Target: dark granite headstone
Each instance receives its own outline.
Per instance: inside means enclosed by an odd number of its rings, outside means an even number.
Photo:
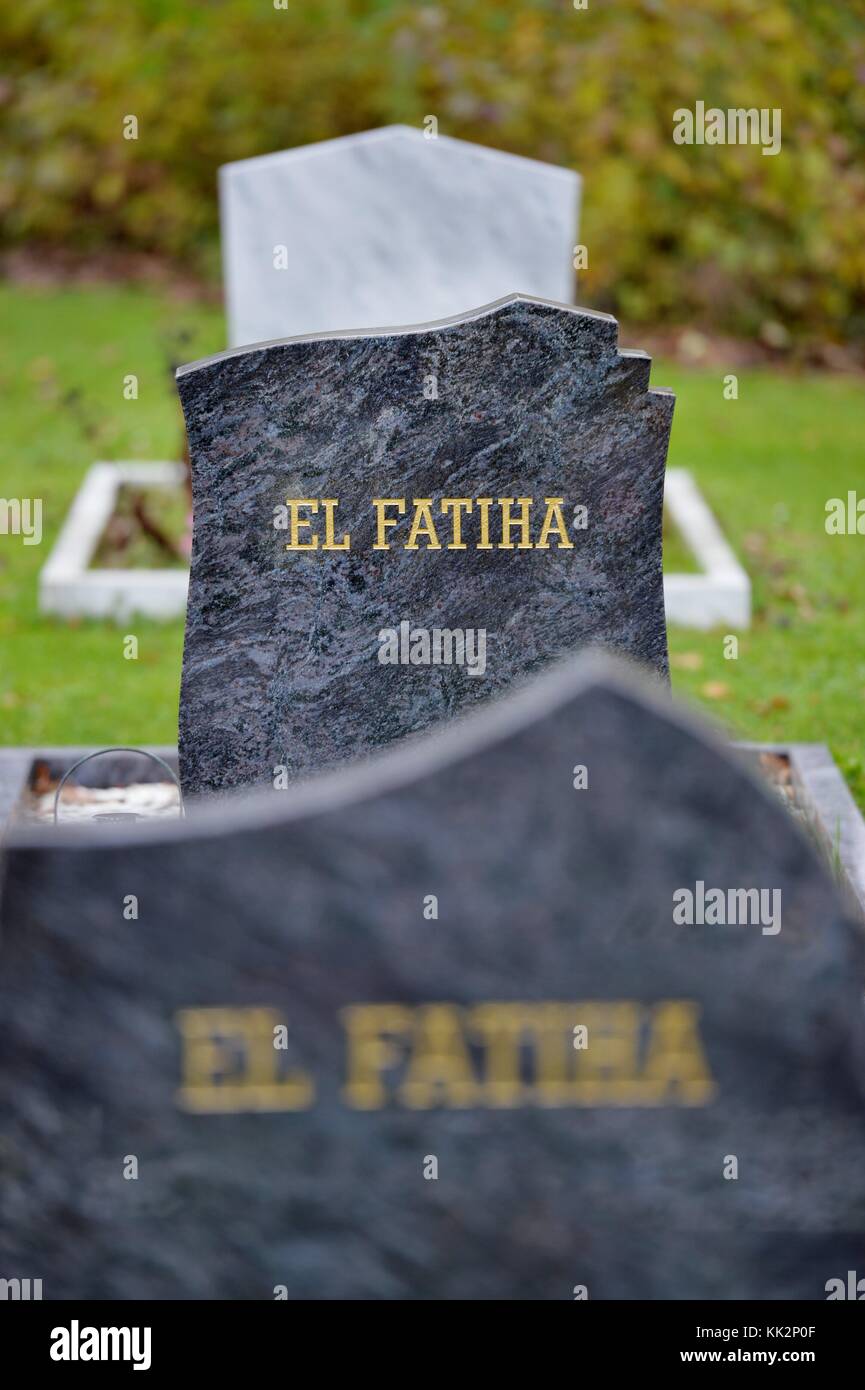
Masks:
[[[517,296],[440,324],[300,339],[225,354],[177,372],[193,467],[195,521],[179,720],[181,776],[185,794],[261,784],[269,786],[356,757],[446,719],[552,659],[592,643],[627,655],[667,673],[661,542],[665,460],[673,406],[671,393],[648,390],[650,359],[640,352],[618,352],[616,321],[608,316]]]
[[[865,1222],[861,945],[819,863],[789,818],[722,748],[603,664],[578,659],[480,714],[366,763],[279,793],[206,805],[183,824],[34,832],[7,855],[0,957],[0,1273],[44,1279],[44,1298],[571,1298],[584,1287],[590,1298],[826,1298],[826,1283],[860,1266]],[[778,909],[747,925],[676,925],[673,906],[684,888],[701,901],[717,890],[780,892]]]

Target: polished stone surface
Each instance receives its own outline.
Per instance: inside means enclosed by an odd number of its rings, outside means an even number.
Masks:
[[[665,459],[673,406],[671,393],[648,390],[650,361],[644,354],[617,351],[617,324],[610,317],[516,296],[451,322],[386,334],[302,339],[222,356],[179,370],[178,386],[187,422],[193,473],[195,519],[179,720],[181,773],[185,794],[275,783],[350,760],[450,717],[559,655],[592,644],[626,655],[667,674],[661,538]],[[420,629],[485,634],[484,668],[432,659],[457,653],[430,646],[430,664],[385,663],[387,634]],[[518,548],[524,532],[512,528],[504,550],[501,499],[532,498],[527,550]],[[319,548],[287,551],[286,498],[317,500],[319,512],[297,510],[299,542]],[[379,549],[375,499],[398,499],[407,509],[382,508],[386,549]],[[561,529],[543,533],[547,498],[561,499]],[[442,515],[442,499],[472,499],[456,537],[452,507]],[[328,550],[324,499],[334,499],[332,544],[351,548]],[[415,533],[413,499],[428,499],[431,513]]]
[[[862,936],[845,918],[831,883],[785,812],[724,748],[683,718],[662,692],[645,692],[605,667],[577,660],[444,730],[298,788],[203,806],[186,823],[30,832],[5,860],[0,983],[0,1269],[44,1278],[44,1298],[75,1298],[297,1298],[571,1298],[578,1284],[595,1298],[826,1299],[826,1282],[858,1267],[864,1226]],[[699,881],[720,889],[761,888],[782,893],[781,928],[673,924],[673,893]],[[586,766],[588,787],[573,789],[574,765]],[[588,1028],[587,1048],[573,1047],[575,1025]],[[525,1045],[515,1061],[512,1028],[520,1027]],[[123,916],[129,894],[137,898],[137,918]]]
[[[448,137],[426,138],[421,129],[397,125],[225,165],[220,171],[223,268],[231,346],[308,333],[401,325],[450,316],[516,291],[571,302],[574,294],[573,248],[577,240],[580,178],[572,171]]]

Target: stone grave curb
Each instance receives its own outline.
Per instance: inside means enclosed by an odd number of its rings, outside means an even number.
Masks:
[[[730,745],[748,755],[771,754],[789,759],[793,781],[812,826],[830,859],[836,856],[842,876],[842,886],[848,890],[853,904],[865,920],[865,822],[828,747],[819,743],[746,743]],[[0,747],[0,845],[10,825],[10,816],[26,788],[34,760],[46,761],[55,776],[59,776],[79,758],[101,750],[97,747],[95,746]],[[141,751],[155,754],[177,770],[177,747],[159,745],[143,745]]]
[[[848,886],[861,913],[865,918],[865,821],[828,747],[818,743],[767,744],[757,743],[743,743],[738,745],[742,750],[774,754],[788,758],[795,788],[801,797],[814,829],[831,860],[836,858]]]
[[[184,615],[188,585],[188,569],[92,569],[88,568],[116,504],[119,491],[126,484],[148,487],[176,487],[184,477],[183,465],[175,462],[146,462],[125,461],[114,463],[98,462],[91,465],[76,496],[59,535],[39,577],[39,612],[65,617],[90,617],[126,620],[134,614],[165,620]]]
[[[90,466],[39,578],[39,612],[64,617],[97,617],[124,621],[135,615],[164,620],[182,617],[186,610],[189,576],[188,569],[89,569],[91,560],[113,511],[120,488],[125,485],[172,488],[182,482],[185,473],[181,463],[161,461],[125,461],[113,463],[97,462]],[[704,630],[723,623],[734,629],[749,628],[751,612],[751,581],[727,542],[691,474],[685,468],[666,469],[665,503],[675,524],[701,568],[699,573],[669,574],[663,580],[667,623]]]
[[[748,576],[726,539],[692,475],[686,469],[668,468],[666,474],[665,505],[674,523],[700,566],[701,574],[665,574],[664,591],[667,623],[706,630],[723,623],[733,628],[748,629],[751,618],[751,584]]]

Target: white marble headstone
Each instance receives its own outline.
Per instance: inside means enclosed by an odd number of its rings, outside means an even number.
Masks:
[[[402,325],[442,319],[517,292],[570,304],[574,299],[573,248],[577,240],[580,176],[572,171],[441,135],[428,139],[422,129],[396,125],[226,165],[220,171],[222,245],[230,347],[309,333]]]

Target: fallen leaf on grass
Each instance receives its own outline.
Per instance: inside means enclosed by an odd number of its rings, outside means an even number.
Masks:
[[[700,690],[701,695],[710,700],[721,700],[729,697],[732,692],[730,686],[723,682],[717,681],[710,681],[703,684]]]
[[[764,716],[774,712],[785,710],[790,708],[790,702],[789,698],[783,695],[776,695],[767,700],[756,703],[754,707],[757,713]]]
[[[54,377],[56,370],[54,361],[50,358],[42,356],[38,358],[32,359],[28,365],[28,372],[31,378],[36,381],[44,381]]]
[[[743,539],[743,547],[748,554],[755,557],[759,557],[765,552],[766,548],[767,539],[764,533],[760,532],[747,532]]]

